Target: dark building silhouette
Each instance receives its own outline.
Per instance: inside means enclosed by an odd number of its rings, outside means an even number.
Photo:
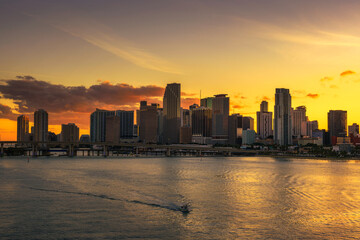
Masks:
[[[120,138],[124,138],[125,139],[129,138],[133,138],[134,126],[134,111],[131,111],[117,110],[115,114],[117,116],[119,116],[120,126]]]
[[[121,120],[120,116],[107,116],[106,119],[106,136],[105,138],[106,142],[119,143],[120,141],[121,125]]]
[[[229,116],[229,135],[228,133],[229,140],[229,144],[233,145],[237,145],[241,144],[241,139],[243,127],[243,117],[239,114],[233,114]]]
[[[106,117],[115,115],[115,111],[111,111],[99,109],[95,109],[97,110],[91,114],[90,119],[90,134],[91,142],[105,142],[106,140]]]
[[[60,141],[65,142],[78,142],[79,140],[79,127],[77,127],[74,123],[71,123],[67,124],[62,124],[61,137]]]
[[[40,110],[34,112],[34,141],[39,142],[43,142],[48,140],[48,114],[45,110],[41,109],[38,109]]]
[[[140,107],[139,116],[139,140],[146,143],[157,143],[158,125],[158,106],[157,104],[147,105],[144,104],[144,100],[143,103]]]
[[[180,84],[176,83],[168,84],[166,87],[163,99],[163,105],[164,127],[164,142],[171,144],[175,143],[179,143],[181,118],[180,113],[180,105],[181,97]]]
[[[273,134],[272,131],[272,112],[268,112],[268,102],[263,100],[260,106],[260,110],[261,111],[257,112],[257,133],[261,139],[265,139]]]
[[[280,88],[279,90],[277,87],[275,96],[274,117],[274,140],[275,144],[284,145],[292,145],[292,131],[291,108],[291,97],[289,89]]]
[[[227,143],[228,139],[228,128],[229,106],[229,97],[227,97],[227,94],[218,94],[220,95],[215,95],[215,97],[212,101],[212,135],[214,143],[219,143],[223,144]]]
[[[17,141],[28,141],[29,139],[29,119],[27,116],[23,115],[22,115],[17,118]]]
[[[192,138],[193,142],[201,143],[202,144],[207,143],[211,141],[212,133],[212,110],[209,108],[202,107],[194,109],[191,112]]]
[[[347,135],[347,111],[337,110],[330,110],[328,113],[328,129],[332,145],[335,145],[337,141],[337,137],[346,137]]]

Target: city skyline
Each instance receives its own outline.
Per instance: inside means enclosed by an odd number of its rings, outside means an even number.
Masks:
[[[329,130],[329,119],[327,115],[326,126],[322,127],[318,124],[318,120],[314,119],[314,121],[310,121],[306,113],[306,106],[295,106],[291,103],[291,116],[292,114],[291,120],[292,124],[298,125],[297,120],[296,114],[301,108],[301,111],[305,111],[303,114],[304,116],[301,115],[305,124],[305,127],[302,122],[298,128],[300,127],[302,132],[299,134],[296,126],[291,127],[292,136],[297,136],[299,137],[305,135],[306,137],[306,128],[310,128],[305,123],[311,124],[315,124],[316,127],[312,130],[318,129],[322,129]],[[119,114],[123,112],[128,112],[135,116],[131,117],[133,125],[137,124],[137,121],[139,121],[139,117],[133,114],[135,113],[139,115],[142,108],[141,104],[144,102],[146,105],[146,101],[140,101],[138,109],[129,110],[117,109],[116,108],[112,110],[106,109],[99,109],[97,108],[86,117],[85,119],[88,123],[88,129],[79,128],[79,136],[84,135],[91,135],[91,124],[89,121],[89,117],[91,123],[92,119],[92,115],[99,112],[110,113],[110,115],[104,115],[103,118],[107,116],[119,116]],[[12,113],[15,117],[15,124],[17,124],[15,131],[15,139],[7,139],[3,137],[2,138],[3,141],[12,141],[18,139],[19,119],[17,118],[25,116],[27,118],[29,129],[35,127],[34,121],[29,121],[29,119],[33,119],[34,113],[26,114],[18,114]],[[234,113],[235,112],[229,112],[227,116],[235,115],[239,115],[243,118],[248,118],[252,119],[252,129],[255,129],[259,136],[263,136],[257,127],[259,127],[257,121],[259,117],[259,111],[254,114],[250,114],[238,112]],[[276,107],[271,107],[268,100],[264,100],[258,104],[258,108],[260,105],[260,110],[268,109],[268,111],[271,115],[270,119],[272,119],[270,126],[274,129],[274,123],[273,114]],[[62,125],[67,124],[75,124],[81,126],[83,125],[76,122],[63,122],[58,125],[59,129],[58,131],[54,130],[54,126],[48,124],[49,132],[53,132],[56,134],[60,134],[62,131]],[[222,97],[228,94],[215,94],[214,97],[210,97],[206,96],[207,97],[201,98],[206,106],[206,101],[211,101],[210,108],[212,108],[212,103],[216,96]],[[155,109],[159,108],[162,110],[163,104],[156,99],[153,99],[149,106],[152,105],[157,105]],[[183,104],[180,104],[181,109],[188,110],[194,107],[193,104],[189,104],[186,109]],[[328,115],[329,113],[335,111],[343,111],[347,112],[347,110],[339,110],[329,109],[326,114]],[[344,128],[346,129],[351,123],[356,124],[357,122],[348,121],[348,124],[345,124]],[[105,136],[102,132],[102,138],[105,139]],[[44,111],[43,109],[39,109],[35,112],[39,111]],[[176,84],[178,83],[171,83],[170,86]],[[264,103],[266,103],[266,107],[263,106]],[[201,107],[197,104],[197,108]],[[232,100],[229,98],[229,103]],[[250,116],[255,115],[255,118]],[[291,100],[292,102],[292,96],[290,96]],[[270,132],[274,131],[272,128]],[[278,89],[284,89],[282,88],[275,88]],[[164,96],[166,95],[164,90]],[[49,117],[49,123],[51,118]],[[200,99],[198,101],[200,104]],[[100,141],[104,141],[99,139],[98,139]],[[267,113],[267,110],[264,111]],[[48,119],[45,120],[48,121]],[[180,132],[180,126],[179,129]],[[1,137],[1,131],[0,134]]]
[[[348,123],[357,122],[360,117],[360,106],[356,105],[359,80],[358,58],[360,31],[352,27],[359,17],[356,10],[360,3],[353,1],[318,1],[314,2],[292,1],[226,1],[220,4],[215,1],[199,1],[166,3],[161,1],[109,1],[105,4],[95,0],[92,4],[38,1],[7,1],[0,4],[1,33],[0,46],[2,53],[0,57],[0,132],[2,140],[16,140],[16,116],[21,115],[31,115],[37,108],[49,111],[49,130],[59,134],[62,123],[78,123],[82,135],[91,131],[87,118],[95,108],[133,110],[138,109],[140,100],[161,104],[166,83],[177,82],[182,84],[182,108],[199,102],[200,90],[202,98],[225,92],[230,98],[230,113],[238,113],[256,118],[259,102],[267,100],[270,106],[274,105],[273,90],[278,87],[291,89],[293,106],[307,106],[307,115],[312,119],[318,120],[319,128],[327,128],[327,111],[331,109],[342,109],[348,111]],[[31,116],[30,124],[34,124]]]

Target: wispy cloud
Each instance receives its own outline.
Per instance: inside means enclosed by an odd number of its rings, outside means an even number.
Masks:
[[[299,23],[292,26],[288,25],[278,25],[269,23],[261,22],[249,19],[241,18],[235,18],[238,23],[242,25],[246,26],[246,28],[241,28],[249,32],[253,35],[264,39],[301,44],[327,46],[360,47],[360,36],[348,34],[326,31],[318,27],[312,25],[306,24],[300,25]]]
[[[135,45],[129,41],[123,38],[118,36],[108,27],[97,23],[92,20],[86,19],[86,24],[84,19],[79,22],[68,23],[56,21],[57,22],[47,19],[43,19],[42,17],[30,14],[24,14],[30,17],[34,18],[55,28],[70,35],[78,38],[88,43],[114,55],[133,64],[143,68],[166,73],[177,74],[182,74],[182,71],[174,64],[146,50]]]

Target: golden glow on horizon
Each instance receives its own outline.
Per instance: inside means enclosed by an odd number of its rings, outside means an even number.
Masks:
[[[91,86],[99,80],[108,81],[113,84],[124,83],[137,87],[149,85],[165,87],[167,83],[181,82],[182,92],[196,94],[192,97],[198,98],[200,89],[204,98],[220,93],[229,93],[231,106],[230,113],[238,113],[253,117],[256,125],[256,116],[261,100],[269,99],[269,110],[273,112],[275,88],[289,88],[292,96],[292,107],[306,105],[309,120],[318,120],[320,129],[327,129],[327,111],[336,109],[348,111],[348,125],[360,122],[360,107],[358,103],[358,90],[360,86],[359,62],[360,58],[360,30],[352,26],[360,20],[354,3],[325,4],[319,12],[313,5],[318,3],[304,4],[303,8],[290,8],[294,13],[271,8],[265,16],[257,7],[244,5],[237,11],[229,11],[238,7],[225,4],[215,5],[199,3],[190,7],[195,12],[190,11],[186,17],[174,14],[174,19],[169,18],[168,13],[154,11],[158,15],[149,17],[145,15],[137,19],[127,16],[130,20],[121,18],[117,12],[107,14],[106,19],[102,19],[90,12],[86,14],[74,8],[69,8],[67,13],[25,10],[26,14],[14,15],[19,22],[14,23],[14,30],[1,29],[0,48],[2,52],[0,59],[0,79],[13,79],[17,75],[31,75],[37,79],[67,86]],[[16,122],[0,118],[0,133],[3,140],[16,140]],[[68,111],[64,116],[64,123],[73,122],[78,125],[81,117],[87,116],[80,127],[80,134],[89,133],[88,118],[87,113],[72,119],[66,117],[71,115]],[[13,101],[2,97],[0,103],[11,107],[16,114],[16,105]],[[50,127],[55,133],[59,133],[61,129],[60,125]],[[111,105],[103,107],[113,109],[118,107]],[[52,124],[51,113],[49,111],[49,123]],[[42,34],[28,34],[29,31]],[[336,8],[337,15],[332,14]]]

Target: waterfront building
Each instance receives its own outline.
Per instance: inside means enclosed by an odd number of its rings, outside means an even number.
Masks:
[[[84,135],[81,135],[80,140],[81,143],[90,143],[90,135],[86,134],[82,134]]]
[[[28,116],[22,115],[20,115],[17,119],[17,141],[29,141],[29,120]]]
[[[164,142],[171,144],[175,143],[179,143],[181,119],[180,112],[180,107],[181,95],[180,84],[177,83],[167,84],[165,91],[163,99],[163,105],[164,127]]]
[[[78,127],[73,123],[69,123],[67,124],[62,124],[62,128],[60,137],[60,141],[65,142],[78,142],[79,140],[79,127]]]
[[[156,104],[147,105],[147,102],[145,106],[144,104],[140,107],[139,118],[139,126],[138,124],[139,132],[139,140],[145,143],[157,143],[158,137],[158,105]]]
[[[291,108],[291,96],[289,90],[290,89],[278,88],[277,87],[275,96],[274,117],[274,140],[275,144],[284,145],[292,145],[292,131]]]
[[[119,116],[120,120],[120,138],[123,139],[133,138],[134,134],[133,135],[134,129],[134,111],[117,110],[115,113],[116,116]]]
[[[215,95],[215,98],[213,98],[212,103],[212,134],[213,142],[215,143],[219,143],[223,144],[227,143],[228,139],[228,128],[229,106],[229,97],[227,97],[227,94],[218,94],[220,95]]]
[[[352,136],[351,135],[355,136],[359,135],[359,125],[355,123],[352,123],[354,124],[348,126],[348,136]]]
[[[306,135],[306,124],[307,120],[306,111],[306,107],[304,106],[299,106],[295,108],[297,109],[292,109],[291,113],[292,125],[292,136],[299,138],[302,136]]]
[[[91,114],[90,119],[90,134],[91,142],[105,142],[106,140],[106,117],[111,116],[115,116],[115,111],[111,111],[99,109],[95,109],[97,110]]]
[[[301,132],[302,130],[301,134],[302,136],[313,137],[312,133],[313,133],[314,130],[318,129],[318,121],[314,120],[316,121],[310,121],[306,120],[308,121],[303,122],[301,128]]]
[[[107,142],[118,143],[120,142],[121,134],[121,117],[117,115],[113,115],[115,116],[107,116],[106,119],[106,128],[105,133],[106,131],[105,141]]]
[[[268,102],[266,101],[262,101],[262,102],[260,105],[260,112],[257,112],[257,133],[261,139],[265,139],[270,136],[272,135],[272,112],[268,112]]]
[[[192,128],[189,126],[182,126],[180,129],[180,143],[183,144],[188,144],[192,142]]]
[[[39,142],[44,142],[48,140],[48,114],[45,110],[41,109],[40,109],[34,112],[34,141]]]
[[[256,138],[256,132],[254,130],[246,129],[248,130],[243,130],[242,135],[242,144],[245,145],[250,145],[254,143]]]
[[[191,111],[192,131],[192,141],[195,143],[203,144],[212,142],[211,141],[212,133],[212,110],[209,108],[204,107],[201,107],[194,109]]]
[[[185,109],[181,108],[181,127],[186,126],[186,127],[190,127],[191,125],[191,116],[190,111],[189,109]]]
[[[233,114],[229,116],[229,120],[228,129],[229,130],[228,137],[229,140],[228,141],[229,144],[234,145],[241,144],[241,140],[243,128],[242,127],[243,121],[243,117],[239,114]]]
[[[328,129],[330,137],[331,143],[334,146],[337,142],[337,137],[346,137],[347,135],[347,111],[337,110],[330,110],[328,113]]]
[[[242,119],[242,126],[243,130],[254,130],[254,119],[251,117],[247,116],[243,116]]]

